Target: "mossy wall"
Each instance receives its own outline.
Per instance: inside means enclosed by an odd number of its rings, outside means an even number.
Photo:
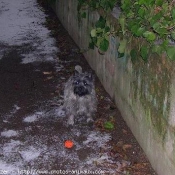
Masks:
[[[175,175],[175,75],[174,71],[175,63],[167,59],[165,55],[160,56],[156,55],[152,55],[146,63],[139,57],[132,63],[128,53],[123,58],[118,58],[117,46],[119,45],[119,39],[116,37],[110,37],[110,48],[104,55],[100,55],[97,49],[86,52],[84,54],[89,63],[96,73],[107,91],[115,101],[125,120],[147,155],[154,169],[161,175]],[[87,12],[87,18],[80,21],[78,21],[77,10],[77,0],[56,0],[56,12],[60,20],[74,40],[81,49],[88,49],[89,35],[91,29],[99,15],[95,12]],[[128,50],[134,48],[138,48],[138,41],[132,40],[128,45]],[[117,21],[114,17],[110,17],[109,22],[114,28],[118,25]]]

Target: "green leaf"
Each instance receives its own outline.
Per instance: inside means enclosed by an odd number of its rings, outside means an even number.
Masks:
[[[130,0],[122,0],[121,5],[122,3],[121,8],[124,12],[125,10],[126,15],[130,10],[131,5],[132,5]]]
[[[169,6],[168,2],[165,2],[162,4],[162,8],[164,12],[167,12],[169,10]]]
[[[137,0],[139,5],[141,5],[152,6],[155,2],[155,0]]]
[[[100,43],[99,49],[104,52],[106,52],[108,49],[109,45],[109,41],[104,38]]]
[[[137,32],[139,28],[139,25],[138,24],[134,24],[131,29],[131,32],[136,35]]]
[[[101,33],[105,30],[101,28],[96,28],[96,34],[97,34]]]
[[[121,17],[119,19],[119,23],[120,23],[122,30],[124,36],[125,33],[125,20],[127,20],[123,17]]]
[[[137,30],[136,35],[137,36],[142,36],[145,31],[145,28],[141,27]]]
[[[156,0],[155,3],[157,6],[162,6],[163,2],[163,0]]]
[[[163,41],[161,45],[161,47],[165,49],[166,51],[167,49],[169,44],[169,40],[167,39]]]
[[[136,49],[132,49],[130,52],[131,59],[132,61],[136,60],[138,55],[136,54],[138,54]]]
[[[168,56],[171,60],[175,60],[175,46],[169,46],[166,51],[166,52]]]
[[[110,9],[113,10],[113,9],[116,4],[116,0],[111,0],[109,1],[108,1]]]
[[[126,48],[127,40],[125,39],[123,39],[120,43],[118,50],[119,53],[124,53]]]
[[[97,37],[91,37],[91,40],[94,44],[95,46],[97,42]]]
[[[163,16],[162,12],[157,13],[156,15],[152,16],[150,20],[150,24],[153,26],[156,24],[154,23],[158,23],[162,17]],[[159,23],[159,25],[160,25],[160,24]]]
[[[157,28],[156,32],[161,36],[168,34],[168,32],[166,28]]]
[[[138,0],[138,4],[140,5],[144,5],[146,3],[145,0]]]
[[[94,43],[92,42],[89,43],[89,48],[92,49],[94,49]]]
[[[159,54],[162,54],[164,50],[164,48],[162,46],[158,45],[154,45],[152,48],[152,52]]]
[[[143,60],[147,61],[148,57],[148,48],[146,46],[142,46],[140,52],[141,52],[141,56],[143,59]]]
[[[104,123],[104,128],[107,129],[114,129],[114,124],[112,122],[108,121]]]
[[[175,39],[175,32],[173,32],[172,31],[171,36],[173,39],[174,41]]]
[[[86,0],[78,0],[78,4],[77,9],[79,12],[80,10],[84,4],[85,4]]]
[[[157,23],[153,24],[153,28],[155,32],[159,34],[161,36],[166,35],[164,34],[168,34],[168,32],[166,28],[167,27],[162,27],[160,23],[161,22],[155,22]]]
[[[143,35],[147,40],[148,41],[155,41],[156,37],[156,36],[153,32],[147,31],[143,33]]]
[[[142,18],[146,17],[145,16],[145,9],[144,8],[140,8],[138,12],[138,15]]]
[[[113,8],[116,2],[113,0],[114,1],[109,0],[111,1],[103,0],[101,0],[100,3],[100,5],[105,11],[110,12]]]
[[[105,28],[106,23],[106,19],[101,16],[100,16],[99,20],[96,22],[95,26],[98,28]]]
[[[145,31],[145,28],[141,27],[137,24],[136,24],[132,26],[131,30],[133,34],[139,37],[140,36],[142,36]]]
[[[83,12],[81,15],[82,18],[86,18],[86,12]]]
[[[153,24],[153,28],[156,32],[157,30],[158,29],[160,28],[160,23],[158,22],[157,22]]]
[[[148,0],[146,1],[147,5],[152,7],[155,3],[155,0]]]
[[[96,29],[92,29],[91,32],[91,37],[96,37]]]
[[[97,40],[96,45],[99,49],[101,43],[104,38],[100,36],[96,38]]]
[[[132,20],[131,20],[127,23],[127,27],[130,31],[133,26],[134,24],[135,26],[135,22]]]
[[[131,11],[126,14],[126,18],[133,18],[134,17],[134,13]]]
[[[125,53],[118,53],[118,58],[120,58],[124,57]]]
[[[106,25],[105,30],[106,33],[110,31],[110,27],[108,25],[107,27]]]
[[[96,9],[98,5],[95,1],[89,1],[88,4],[92,9]],[[88,0],[84,0],[86,1],[87,1]],[[87,3],[88,2],[86,2],[86,3]]]
[[[175,21],[175,9],[173,9],[172,12],[172,17]]]

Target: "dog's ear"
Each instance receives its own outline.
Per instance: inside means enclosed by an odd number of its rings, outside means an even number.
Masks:
[[[94,81],[94,75],[93,77],[92,73],[87,73],[87,77],[90,81]]]
[[[75,76],[78,72],[79,74],[82,73],[82,67],[78,65],[76,65],[75,68]]]

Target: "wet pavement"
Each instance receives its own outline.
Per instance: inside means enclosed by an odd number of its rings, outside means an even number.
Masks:
[[[46,9],[41,0],[37,2],[34,0],[13,0],[9,2],[4,0],[0,0],[0,78],[1,82],[0,89],[0,174],[16,175],[17,174],[75,174],[99,174],[116,175],[121,174],[132,175],[153,175],[157,174],[153,170],[142,150],[123,120],[118,110],[106,92],[93,71],[89,66],[79,49],[55,16],[51,9]],[[95,83],[98,102],[98,107],[95,119],[94,125],[90,126],[82,120],[78,120],[73,127],[67,127],[67,119],[63,110],[62,111],[64,85],[67,80],[74,72],[74,68],[77,64],[82,66],[83,70],[92,72],[95,77]],[[65,148],[64,143],[67,140],[72,140],[74,145],[71,149]],[[114,129],[108,129],[104,127],[105,122],[109,122],[114,125]]]

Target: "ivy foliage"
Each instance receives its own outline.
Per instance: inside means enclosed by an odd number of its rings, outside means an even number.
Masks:
[[[94,27],[91,31],[90,34],[91,40],[89,44],[89,48],[94,49],[95,46],[99,49],[100,53],[103,53],[107,51],[109,46],[109,36],[114,32],[111,32],[110,26],[107,25],[107,21],[106,18],[109,13],[111,13],[112,9],[113,9],[115,4],[116,4],[116,0],[95,0],[97,1],[91,0],[78,0],[78,13],[80,17],[84,18],[87,16],[85,11],[84,10],[88,8],[92,10],[98,10],[102,9],[104,13],[102,17],[101,15],[98,20],[98,22],[97,20]]]
[[[122,55],[125,53],[127,44],[128,42],[132,42],[132,38],[138,39],[138,41],[142,41],[137,49],[133,49],[130,51],[131,59],[135,59],[135,57],[141,56],[143,60],[147,61],[151,53],[156,53],[160,55],[165,52],[171,60],[175,60],[175,43],[174,45],[175,37],[175,1],[169,0],[122,0],[117,3],[120,3],[121,13],[119,19],[116,19],[120,25],[120,28],[115,31],[111,31],[111,27],[107,23],[107,16],[111,14],[111,12],[116,4],[116,0],[78,0],[78,8],[79,16],[86,18],[86,13],[85,9],[89,9],[98,11],[102,9],[104,13],[99,18],[96,22],[94,27],[90,33],[91,41],[89,46],[92,50],[96,46],[102,54],[107,51],[109,46],[109,36],[115,34],[116,32],[122,35],[120,43],[118,48],[118,52]]]
[[[47,2],[51,5],[55,4],[56,0],[47,0]]]

